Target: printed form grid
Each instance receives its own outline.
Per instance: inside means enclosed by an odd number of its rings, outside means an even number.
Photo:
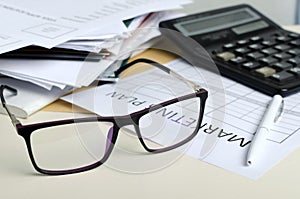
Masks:
[[[212,118],[214,114],[225,114],[225,118],[223,122],[248,134],[254,134],[261,119],[271,98],[254,90],[229,79],[223,77],[221,78],[217,74],[198,68],[195,76],[195,68],[186,63],[181,60],[175,60],[175,61],[168,63],[168,67],[189,79],[201,85],[209,91],[209,96],[206,107],[205,113],[205,117]],[[283,116],[274,126],[268,140],[279,144],[283,142],[300,129],[300,117],[300,103],[298,99],[300,98],[300,93],[284,98],[285,102]],[[135,76],[131,78],[125,78],[123,82],[127,90],[130,84],[134,88],[146,82],[154,82],[163,79],[167,86],[175,89],[179,89],[174,85],[174,81],[170,82],[163,76],[155,70],[152,70]],[[157,95],[147,95],[144,89],[144,92],[138,92],[142,95],[155,99],[160,100],[163,98]],[[223,88],[217,88],[210,84],[221,79]],[[219,96],[224,98],[221,92],[225,92],[225,100],[219,100]],[[203,80],[199,82],[199,74]],[[211,98],[215,99],[213,103],[209,99]],[[158,89],[153,92],[160,92]]]
[[[271,98],[252,89],[227,78],[222,77],[223,84],[226,95],[226,104],[222,104],[225,106],[225,113],[229,120],[225,120],[224,122],[236,128],[239,128],[239,126],[243,126],[242,130],[253,135],[256,130],[257,126],[263,115]],[[284,98],[284,110],[281,119],[276,123],[272,129],[273,133],[270,134],[269,140],[277,143],[281,143],[293,134],[300,130],[300,126],[296,124],[300,124],[300,101],[297,99],[300,99],[300,93]],[[182,65],[179,70],[174,69],[182,74],[186,74],[186,76],[194,79],[191,73],[189,73],[191,66],[181,61]],[[223,111],[218,107],[210,107],[212,108],[210,112],[206,112],[205,116],[212,117],[212,113],[215,111]],[[208,78],[217,79],[216,74],[203,70],[206,74]],[[238,119],[242,123],[233,123],[229,121],[237,121]],[[175,64],[170,65],[176,66],[181,65],[179,61]],[[219,92],[214,92],[210,95],[215,95]],[[244,124],[238,126],[236,124]],[[209,102],[207,106],[210,106]],[[231,119],[228,118],[235,118]]]

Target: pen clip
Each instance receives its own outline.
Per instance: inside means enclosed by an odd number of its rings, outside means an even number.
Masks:
[[[277,114],[274,119],[274,123],[275,123],[280,119],[283,114],[284,103],[284,99],[283,101],[282,99],[281,104],[279,108],[277,113],[275,114]]]

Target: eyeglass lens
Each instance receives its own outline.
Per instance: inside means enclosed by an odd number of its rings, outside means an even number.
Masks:
[[[39,167],[45,170],[64,171],[64,170],[75,169],[91,165],[100,161],[104,157],[110,146],[111,142],[113,128],[113,124],[109,122],[102,122],[94,121],[96,122],[76,123],[45,128],[34,131],[31,136],[31,142],[33,154],[36,162]]]
[[[200,98],[192,98],[172,104],[166,107],[162,107],[147,114],[142,117],[139,122],[139,127],[140,133],[147,147],[151,149],[159,149],[173,146],[185,140],[194,134],[198,121],[200,114]]]

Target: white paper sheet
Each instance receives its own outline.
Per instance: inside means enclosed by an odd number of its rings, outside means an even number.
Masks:
[[[14,59],[16,60],[8,59],[0,59],[0,73],[10,74],[20,78],[21,80],[23,76],[42,81],[46,81],[50,84],[56,85],[56,83],[61,84],[68,85],[74,87],[88,86],[90,84],[97,78],[99,74],[103,72],[108,66],[111,62],[110,61],[88,62],[79,61],[57,60],[44,60]],[[28,78],[24,79],[29,80]]]
[[[11,77],[16,79],[25,81],[30,82],[45,89],[50,90],[54,87],[57,87],[61,89],[63,89],[67,86],[65,84],[61,84],[53,82],[49,82],[49,81],[36,78],[31,77],[26,75],[19,74],[7,72],[1,72],[1,74]]]
[[[5,34],[0,33],[0,54],[3,53],[17,49],[27,46],[31,45],[32,43],[27,41],[23,41],[17,38],[13,38],[12,36],[9,36]]]
[[[83,35],[77,36],[68,41],[58,45],[56,47],[76,50],[93,52],[98,53],[101,49],[105,48],[109,48],[119,41],[116,38],[123,34],[119,34],[127,31],[127,29],[123,22],[121,21],[116,22],[112,21],[112,22],[104,25],[100,27],[96,27]]]
[[[224,95],[221,88],[211,84],[216,81],[221,77],[215,74],[201,69],[201,73],[205,78],[209,92],[209,96],[206,107],[204,120],[197,136],[186,154],[195,158],[212,164],[252,179],[257,179],[300,145],[300,93],[285,98],[285,103],[284,112],[281,120],[275,125],[266,144],[265,149],[262,153],[262,160],[257,164],[250,167],[246,166],[246,155],[253,135],[271,97],[267,96],[231,80],[222,77],[221,81],[226,94]],[[114,91],[116,85],[105,85],[97,88],[88,90],[64,97],[63,99],[101,115],[114,115],[118,109],[111,107],[118,107],[127,106],[130,111],[136,111],[138,107],[129,105],[125,102],[116,104],[111,104],[112,96],[107,94]],[[152,75],[154,70],[144,73],[127,78],[118,83],[118,89],[124,93],[128,92],[132,86],[137,87],[141,82],[150,81],[154,78],[160,78]],[[200,78],[191,70],[191,66],[180,60],[176,60],[169,63],[168,66],[188,78],[197,82]],[[158,95],[149,95],[149,93],[135,92],[135,96],[141,101],[147,101],[140,109],[156,102],[156,98],[162,96]],[[199,82],[203,87],[205,82]]]
[[[163,11],[161,12],[154,13],[150,15],[149,14],[146,18],[142,17],[137,19],[137,23],[133,19],[134,24],[132,25],[133,27],[129,26],[129,29],[134,31],[129,32],[129,36],[109,49],[109,51],[116,55],[120,55],[131,56],[134,56],[130,54],[137,54],[151,47],[152,43],[151,44],[145,43],[150,40],[161,35],[160,31],[159,30],[159,23],[162,21],[171,19],[184,16],[185,14],[177,12],[167,11]],[[141,19],[145,18],[144,19],[146,20],[142,21],[142,25],[141,23]],[[141,24],[137,26],[137,24]],[[147,45],[147,48],[143,48],[146,47]]]
[[[63,95],[71,91],[72,88],[68,87],[64,88],[63,90],[58,88],[53,88],[50,90],[45,89],[41,87],[31,83],[18,80],[12,78],[4,77],[0,77],[0,85],[9,85],[17,90],[17,95],[13,95],[9,92],[4,92],[7,104],[12,112],[18,117],[22,118],[26,118],[30,115],[39,110],[45,106],[53,102]],[[7,114],[6,110],[0,105],[0,113]]]
[[[174,8],[178,8],[183,4],[189,2],[185,0],[176,0],[171,3],[166,0],[162,1],[144,0],[104,0],[100,1],[96,0],[74,1],[68,0],[55,0],[49,1],[43,0],[39,1],[23,0],[0,0],[0,17],[6,20],[1,20],[0,23],[1,27],[6,27],[1,29],[0,35],[8,35],[15,40],[22,42],[28,43],[50,48],[67,41],[92,29],[92,31],[96,27],[100,28],[109,22],[115,23],[120,22],[124,19],[130,18],[151,12]],[[0,51],[4,52],[6,48],[4,46]],[[116,28],[116,33],[118,33],[119,28]]]

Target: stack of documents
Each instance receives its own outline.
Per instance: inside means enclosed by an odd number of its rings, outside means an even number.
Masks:
[[[175,0],[170,3],[170,1],[164,0],[89,0],[82,1],[56,0],[49,1],[41,0],[37,2],[30,0],[2,0],[0,4],[0,15],[4,20],[0,21],[1,27],[7,27],[1,30],[0,37],[0,54],[8,51],[31,45],[41,46],[47,48],[51,48],[66,42],[68,43],[63,46],[72,46],[77,39],[91,40],[95,39],[98,40],[111,38],[122,33],[126,30],[123,20],[130,19],[148,13],[180,8],[183,4],[190,3],[190,0]]]
[[[171,3],[166,0],[120,0],[116,1],[106,0],[87,0],[83,2],[75,2],[67,0],[59,0],[34,2],[30,0],[1,0],[0,5],[0,15],[7,20],[2,20],[2,27],[8,27],[0,31],[0,78],[7,77],[13,78],[9,82],[13,85],[18,85],[26,81],[27,88],[21,87],[22,91],[14,99],[32,96],[32,92],[38,95],[49,96],[49,100],[44,100],[42,104],[39,97],[30,100],[33,105],[30,109],[25,106],[21,100],[12,100],[13,96],[7,97],[8,105],[20,110],[16,114],[21,117],[25,117],[45,106],[71,90],[89,85],[99,77],[110,66],[116,61],[110,57],[118,57],[124,46],[128,49],[134,49],[160,34],[158,30],[158,22],[182,15],[169,10],[177,9],[192,1],[189,0],[176,0]],[[132,40],[134,32],[138,29],[151,27],[151,31],[145,31],[145,35],[141,38]]]

